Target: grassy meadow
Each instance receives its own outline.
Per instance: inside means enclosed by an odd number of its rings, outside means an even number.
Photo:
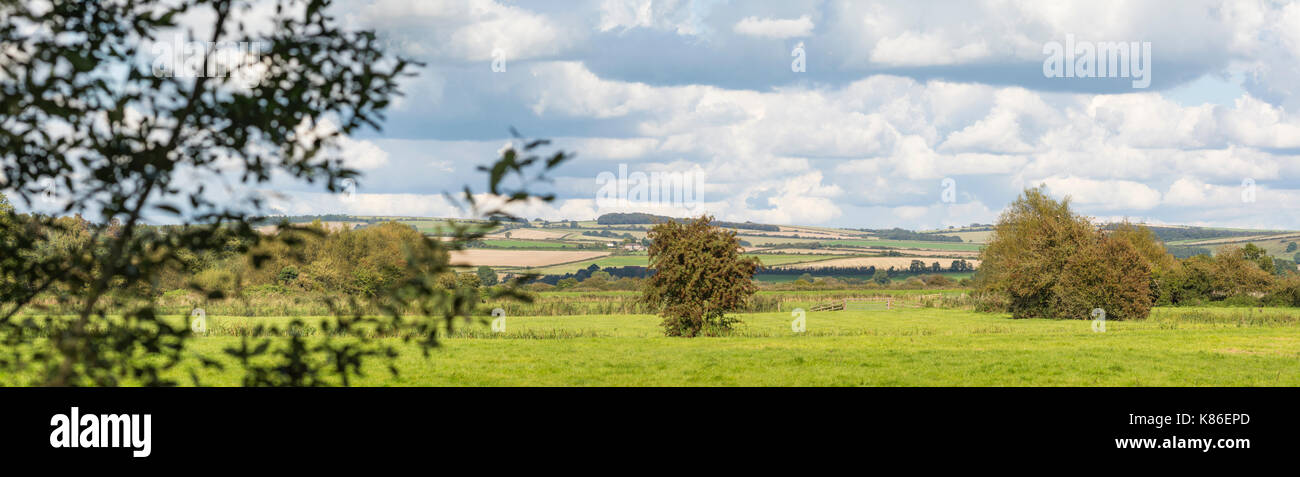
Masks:
[[[368,361],[365,376],[352,384],[376,386],[1300,386],[1300,309],[1288,308],[1157,308],[1148,320],[1106,323],[1106,332],[1094,332],[1089,321],[1013,320],[1006,315],[939,308],[913,308],[890,311],[808,312],[806,333],[791,332],[789,311],[740,314],[743,323],[729,336],[686,339],[663,337],[657,316],[646,314],[508,316],[505,333],[491,333],[485,320],[460,327],[426,358],[419,349],[396,338],[380,338],[398,346],[397,376],[390,375],[383,360]],[[208,333],[194,338],[193,351],[226,363],[224,372],[185,365],[172,371],[185,383],[191,369],[208,385],[239,385],[243,371],[220,350],[239,345],[243,336],[259,324],[288,324],[290,317],[209,317]],[[324,339],[313,332],[322,318],[305,318],[307,341]],[[5,384],[21,383],[24,376],[6,376]],[[803,297],[813,302],[827,298],[811,292]]]

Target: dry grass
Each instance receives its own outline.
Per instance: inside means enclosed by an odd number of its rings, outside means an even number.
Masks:
[[[452,253],[452,265],[457,266],[485,266],[520,267],[542,267],[597,258],[609,255],[609,252],[599,251],[569,251],[469,249]]]

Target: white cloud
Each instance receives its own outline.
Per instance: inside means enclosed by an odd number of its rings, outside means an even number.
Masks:
[[[454,91],[519,106],[543,125],[558,124],[564,132],[555,144],[580,154],[556,184],[562,201],[530,210],[535,215],[597,213],[588,193],[592,172],[626,161],[647,170],[701,168],[708,176],[706,210],[730,220],[861,225],[940,226],[991,220],[1020,187],[1046,183],[1054,193],[1071,194],[1082,212],[1107,216],[1132,212],[1172,222],[1211,220],[1235,223],[1300,223],[1287,201],[1299,175],[1300,121],[1295,85],[1300,83],[1300,30],[1294,28],[1300,5],[1259,2],[1045,2],[1002,0],[923,8],[910,1],[791,3],[779,6],[742,4],[710,18],[708,2],[629,0],[604,0],[563,13],[533,11],[501,2],[404,2],[380,0],[353,15],[355,20],[421,40],[409,45],[438,60],[479,61],[507,35],[510,58],[536,58],[502,81],[478,90]],[[1027,80],[1013,69],[1041,62],[1043,41],[1062,41],[1067,33],[1089,41],[1152,41],[1160,58],[1156,78],[1218,74],[1246,76],[1245,94],[1231,104],[1182,105],[1157,88],[1122,95],[1042,91],[1041,77]],[[610,66],[606,55],[638,54],[584,43],[590,37],[635,39],[664,32],[690,37],[691,58],[735,53],[734,45],[762,45],[736,37],[799,38],[815,48],[827,71],[861,72],[864,77],[848,82],[794,79],[761,87],[707,84],[669,64],[644,78]],[[434,170],[463,155],[449,140],[395,152],[354,144],[361,162],[382,171],[413,155]],[[1260,202],[1242,208],[1235,185],[1247,177],[1260,182]],[[939,204],[939,179],[956,178],[960,190],[957,204]],[[437,71],[439,98],[457,83],[454,69]],[[940,71],[947,79],[917,80],[908,70]],[[960,73],[975,66],[982,84]],[[883,67],[900,74],[871,74]]]
[[[1055,196],[1069,196],[1075,204],[1103,210],[1149,210],[1159,205],[1161,201],[1161,193],[1142,183],[1122,180],[1098,180],[1080,177],[1066,176],[1064,177],[1050,177],[1037,181],[1046,184],[1050,192]]]
[[[783,39],[810,36],[815,25],[807,14],[795,19],[760,19],[756,17],[747,17],[736,23],[733,29],[736,33],[751,36]]]
[[[336,139],[337,152],[347,167],[363,171],[377,169],[387,165],[389,158],[388,153],[378,146],[367,140],[358,140],[341,134]],[[317,140],[331,137],[338,132],[338,125],[334,120],[327,118],[319,120],[313,127],[306,118],[295,128],[295,135],[299,143],[305,147]]]
[[[870,58],[873,62],[891,66],[919,66],[963,64],[987,58],[992,54],[987,44],[982,41],[967,43],[951,40],[935,32],[918,33],[913,31],[906,31],[894,37],[881,38],[871,51]]]
[[[637,28],[646,28],[670,30],[680,35],[697,35],[704,33],[703,12],[699,8],[702,3],[688,0],[604,0],[600,7],[600,19],[598,30],[604,32],[614,30],[626,31]]]
[[[471,61],[492,61],[494,51],[500,50],[508,61],[555,55],[565,50],[577,41],[578,32],[567,29],[546,16],[515,6],[506,5],[490,0],[375,0],[349,14],[349,18],[357,27],[377,29],[392,39],[402,53],[420,58],[451,59]]]

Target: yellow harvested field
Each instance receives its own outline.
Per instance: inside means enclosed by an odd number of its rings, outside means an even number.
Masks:
[[[833,267],[868,267],[904,269],[908,268],[913,260],[921,260],[928,266],[934,262],[938,261],[945,270],[951,266],[953,258],[929,257],[846,257],[807,263],[792,264],[777,268],[798,269],[813,269]],[[980,260],[966,260],[974,266],[980,265]]]
[[[540,240],[547,240],[560,239],[567,235],[567,232],[560,232],[535,229],[524,228],[520,229],[513,229],[509,231],[510,235],[509,239]],[[486,236],[486,238],[497,239],[506,239],[505,233],[495,233]]]
[[[609,252],[599,251],[568,251],[469,249],[451,253],[452,265],[457,266],[485,266],[536,267],[554,265],[597,258],[609,255]]]
[[[814,230],[789,227],[781,227],[780,231],[767,231],[747,229],[728,229],[737,231],[738,235],[768,237],[790,237],[796,235],[800,238],[809,239],[868,239],[871,237],[858,236]]]

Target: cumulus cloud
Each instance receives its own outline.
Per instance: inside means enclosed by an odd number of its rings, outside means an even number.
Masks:
[[[1071,197],[1074,203],[1093,209],[1104,210],[1128,209],[1149,210],[1161,204],[1161,193],[1142,183],[1122,180],[1100,180],[1078,177],[1066,176],[1045,178],[1038,182],[1046,185],[1052,194]]]
[[[598,29],[603,32],[612,30],[623,31],[639,28],[660,29],[673,31],[680,35],[697,35],[704,32],[703,17],[706,12],[700,10],[700,6],[706,3],[682,0],[604,0],[599,7],[599,21]]]
[[[795,19],[775,19],[751,17],[747,17],[736,23],[733,29],[736,33],[751,36],[783,39],[788,38],[805,37],[811,35],[815,25],[808,14]]]
[[[578,33],[562,26],[547,16],[517,6],[507,5],[490,0],[427,0],[414,2],[405,0],[374,0],[368,3],[354,2],[345,5],[347,20],[358,27],[379,30],[401,53],[419,58],[437,60],[489,61],[495,59],[494,52],[509,60],[519,60],[560,54],[577,41]]]
[[[349,210],[411,215],[440,209],[416,198],[471,181],[463,156],[489,158],[505,137],[461,128],[424,137],[415,132],[427,117],[454,125],[467,116],[499,128],[522,122],[580,156],[557,173],[554,204],[530,205],[526,213],[545,218],[588,218],[602,211],[594,202],[593,176],[623,164],[642,170],[701,170],[707,179],[703,209],[727,220],[862,226],[940,227],[990,221],[1024,187],[1046,184],[1053,195],[1070,195],[1083,213],[1109,217],[1136,215],[1172,223],[1268,224],[1299,228],[1300,218],[1292,211],[1300,166],[1300,120],[1295,85],[1300,83],[1300,35],[1293,26],[1300,13],[1296,4],[1202,0],[1187,2],[1049,2],[1011,1],[954,4],[938,10],[907,1],[746,3],[715,10],[711,2],[611,0],[561,7],[476,0],[467,2],[373,0],[347,11],[351,22],[372,26],[433,62],[433,100],[407,98],[398,126],[406,125],[404,139],[359,139],[344,144],[356,166],[377,178]],[[1041,76],[1042,44],[1069,35],[1092,41],[1152,41],[1159,59],[1152,89],[1093,90],[1089,83],[1046,82]],[[1244,76],[1243,95],[1230,102],[1185,104],[1168,96],[1165,88],[1207,74]],[[457,62],[487,60],[495,47],[527,62],[489,80],[455,69]],[[789,47],[795,40],[808,45],[809,75],[789,72]],[[392,170],[414,164],[428,172],[427,184],[411,184]],[[720,69],[732,77],[760,78],[747,86],[711,80],[697,72]],[[606,57],[634,58],[655,68],[593,67]],[[1257,181],[1259,201],[1244,206],[1239,197],[1244,179]],[[941,203],[940,181],[951,177],[957,183],[957,203]]]

